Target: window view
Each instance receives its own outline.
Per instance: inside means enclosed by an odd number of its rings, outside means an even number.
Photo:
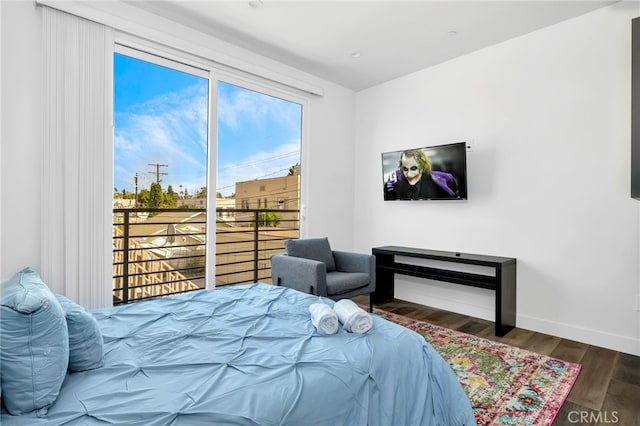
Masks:
[[[205,288],[206,199],[209,98],[209,81],[202,71],[194,70],[198,75],[183,71],[186,66],[160,59],[155,63],[116,53],[114,57],[114,197],[114,304]]]
[[[302,105],[225,82],[218,82],[217,111],[217,158],[215,191],[207,191],[207,159],[210,103],[209,94],[210,79],[207,72],[149,55],[126,52],[114,55],[114,181],[113,210],[114,304],[122,303],[205,288],[208,282],[206,261],[207,195],[216,197],[215,285],[226,285],[259,281],[270,282],[270,255],[283,251],[284,240],[299,236],[300,154],[302,127]]]
[[[271,275],[269,258],[273,254],[283,251],[283,240],[299,237],[300,153],[302,129],[302,105],[224,82],[218,82],[218,128],[216,182],[217,227],[216,232],[216,285],[221,285],[248,282],[270,282]]]

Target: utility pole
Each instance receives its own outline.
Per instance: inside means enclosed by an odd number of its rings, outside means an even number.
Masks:
[[[160,167],[168,167],[168,165],[164,164],[154,163],[150,163],[147,165],[154,166],[155,166],[156,170],[155,172],[148,172],[148,173],[157,175],[156,176],[156,182],[158,185],[162,181],[160,177],[162,175],[168,175],[168,173],[161,173],[160,171]]]
[[[135,188],[135,193],[134,206],[137,210],[138,206],[138,174],[136,171],[136,174],[134,178]]]

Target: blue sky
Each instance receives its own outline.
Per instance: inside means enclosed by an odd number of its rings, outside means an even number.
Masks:
[[[209,80],[117,54],[114,58],[115,91],[114,96],[115,121],[114,186],[120,192],[124,189],[134,192],[134,175],[139,174],[139,189],[147,188],[156,180],[155,167],[148,164],[165,164],[169,166],[160,168],[163,189],[171,185],[176,192],[185,187],[191,195],[206,184],[208,96]],[[218,158],[216,190],[227,196],[235,191],[234,182],[286,175],[290,166],[300,161],[301,105],[221,82],[218,88]],[[212,140],[211,149],[215,148]]]

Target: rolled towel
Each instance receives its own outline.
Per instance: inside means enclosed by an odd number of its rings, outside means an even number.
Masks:
[[[323,303],[314,303],[309,306],[309,310],[311,314],[311,319],[312,323],[321,334],[326,335],[334,334],[337,332],[339,325],[338,315],[331,309],[331,307]]]
[[[339,320],[343,325],[343,327],[346,331],[358,334],[362,334],[365,333],[371,329],[373,325],[373,319],[370,314],[361,308],[350,299],[343,299],[335,303],[334,308]]]

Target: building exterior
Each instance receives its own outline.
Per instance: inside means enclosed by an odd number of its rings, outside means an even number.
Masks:
[[[236,209],[236,203],[234,197],[229,197],[225,198],[217,197],[216,200],[216,218],[217,222],[229,223],[235,221],[235,212],[231,210]]]
[[[283,210],[283,213],[278,213],[280,217],[279,225],[286,228],[288,223],[297,223],[299,218],[300,198],[300,165],[297,164],[291,167],[289,175],[285,176],[265,179],[259,179],[240,182],[236,182],[236,186],[235,205],[236,209],[252,209]],[[286,210],[295,210],[295,212],[289,212]],[[238,219],[242,213],[238,213],[237,218]]]
[[[115,198],[114,196],[113,201],[113,207],[114,209],[121,208],[135,208],[136,204],[135,199]]]

